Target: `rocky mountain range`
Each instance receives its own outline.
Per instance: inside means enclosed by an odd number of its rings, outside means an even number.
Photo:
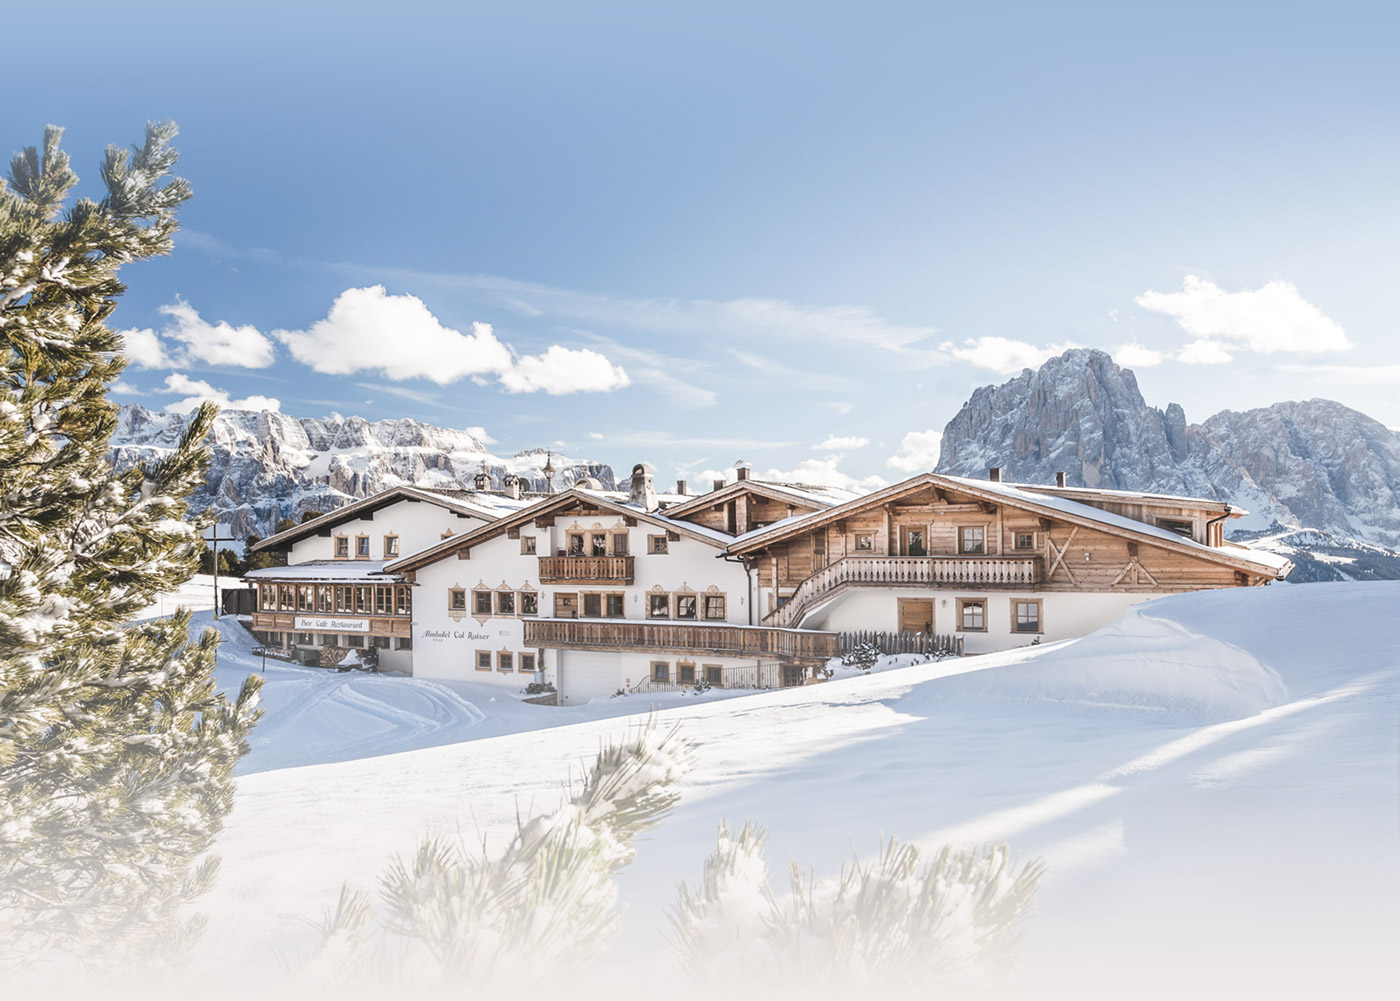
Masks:
[[[1400,435],[1366,415],[1329,400],[1285,402],[1243,412],[1223,411],[1198,424],[1189,424],[1183,409],[1173,402],[1163,410],[1146,404],[1133,373],[1098,350],[1073,349],[1000,385],[979,388],[945,428],[937,472],[984,477],[989,466],[1001,466],[1010,481],[1051,483],[1061,470],[1071,485],[1175,493],[1224,500],[1250,510],[1250,517],[1230,523],[1233,539],[1267,539],[1270,546],[1294,546],[1309,565],[1303,577],[1340,579],[1354,563],[1364,576],[1400,575]]]
[[[368,421],[360,417],[298,418],[276,412],[225,410],[218,415],[209,439],[213,455],[206,483],[191,498],[192,511],[215,510],[219,524],[239,538],[251,533],[269,536],[281,518],[299,519],[305,510],[328,511],[393,486],[469,489],[484,466],[494,489],[500,489],[507,473],[521,478],[523,491],[545,491],[547,483],[543,470],[548,456],[544,449],[530,449],[509,457],[494,456],[482,441],[467,431],[434,426],[410,419]],[[153,459],[175,446],[190,418],[149,410],[138,405],[123,405],[110,456],[118,469]],[[583,477],[592,477],[608,490],[615,485],[611,466],[554,455],[554,489],[564,489]]]

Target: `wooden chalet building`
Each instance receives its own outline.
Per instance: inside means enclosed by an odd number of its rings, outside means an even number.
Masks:
[[[1217,501],[1128,492],[1002,483],[996,469],[986,481],[928,473],[805,517],[779,523],[738,537],[727,550],[756,573],[762,624],[781,627],[832,631],[943,634],[958,637],[967,652],[985,652],[1019,644],[1080,636],[1116,619],[1128,606],[1158,595],[1199,589],[1267,584],[1292,567],[1285,558],[1225,542],[1222,522],[1247,513]]]
[[[1267,584],[1292,568],[1285,558],[1225,542],[1223,523],[1246,513],[1219,501],[1105,490],[1002,483],[997,469],[985,480],[924,473],[867,495],[750,478],[746,468],[705,494],[655,494],[650,466],[635,466],[628,491],[606,491],[588,480],[559,494],[527,498],[485,491],[390,490],[266,540],[258,548],[286,551],[289,565],[249,573],[259,595],[252,628],[265,641],[323,665],[337,664],[349,649],[375,649],[380,665],[426,677],[476,680],[521,687],[529,681],[550,681],[564,702],[696,684],[767,688],[803,683],[856,637],[876,632],[901,645],[953,647],[972,653],[1080,636],[1111,622],[1133,603],[1180,591]]]

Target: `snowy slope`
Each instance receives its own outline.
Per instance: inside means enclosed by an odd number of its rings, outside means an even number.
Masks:
[[[789,855],[829,870],[855,845],[869,853],[886,833],[928,844],[1005,839],[1018,853],[1043,857],[1050,869],[1009,991],[1030,997],[1383,997],[1394,984],[1388,956],[1400,924],[1400,860],[1395,852],[1400,648],[1394,634],[1400,584],[1380,582],[1204,592],[1155,600],[1087,639],[664,711],[697,745],[697,768],[687,781],[680,809],[647,841],[620,881],[627,912],[621,942],[595,971],[615,997],[671,982],[662,941],[663,915],[678,879],[696,880],[718,820],[755,818],[770,829],[769,853],[776,872]],[[500,844],[518,809],[556,803],[562,782],[623,720],[577,721],[608,703],[568,711],[477,701],[458,691],[482,716],[455,729],[460,743],[337,763],[257,772],[241,779],[238,805],[219,845],[224,861],[220,883],[203,904],[212,921],[199,961],[253,982],[279,983],[276,955],[311,943],[310,928],[347,877],[368,889],[391,855],[409,851],[428,830]],[[372,747],[377,739],[351,705],[328,713],[310,732],[342,729]],[[542,730],[511,734],[528,708]],[[278,742],[304,739],[285,717]],[[410,681],[384,703],[402,707]],[[333,695],[342,675],[319,679]],[[362,688],[369,700],[392,691]]]

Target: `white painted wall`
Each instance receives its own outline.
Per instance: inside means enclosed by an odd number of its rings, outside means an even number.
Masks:
[[[898,631],[898,598],[934,599],[934,631],[938,634],[962,636],[966,653],[986,653],[1027,645],[1038,638],[1044,643],[1083,636],[1118,619],[1128,607],[1161,595],[1134,593],[982,592],[966,589],[931,590],[926,588],[848,590],[803,620],[802,628],[841,631]],[[1042,634],[1015,633],[1011,628],[1011,604],[1014,598],[1042,601]],[[961,631],[956,616],[958,598],[979,598],[987,602],[986,632]]]
[[[418,677],[478,680],[519,687],[534,679],[518,672],[478,671],[474,667],[476,650],[507,651],[525,653],[523,619],[519,616],[472,617],[470,593],[468,613],[454,618],[448,607],[451,588],[534,589],[539,595],[540,618],[552,617],[555,592],[578,593],[596,591],[625,593],[625,618],[645,621],[648,607],[645,595],[656,585],[671,593],[686,587],[702,595],[712,584],[726,595],[726,622],[749,624],[748,576],[742,566],[717,558],[718,548],[689,538],[670,541],[668,554],[648,554],[646,536],[666,531],[642,522],[629,529],[618,515],[598,519],[558,519],[553,527],[522,526],[520,535],[536,537],[537,555],[521,554],[521,539],[509,539],[504,533],[472,547],[467,561],[450,556],[418,571],[413,596],[413,674]],[[537,556],[552,555],[564,548],[570,530],[627,532],[629,553],[635,557],[633,585],[539,584]],[[649,676],[649,654],[624,654],[620,659],[618,688]],[[547,678],[557,685],[558,651],[546,650],[540,662]],[[677,660],[676,654],[657,655],[657,659]]]
[[[450,510],[426,501],[414,502],[402,499],[375,512],[372,519],[354,519],[333,528],[331,537],[311,536],[293,544],[288,556],[288,564],[335,559],[334,535],[343,534],[349,537],[352,561],[355,553],[355,536],[362,534],[370,536],[370,560],[384,560],[383,541],[386,534],[398,534],[400,556],[406,556],[438,544],[444,531],[459,534],[486,524],[486,519],[472,516],[462,517]]]

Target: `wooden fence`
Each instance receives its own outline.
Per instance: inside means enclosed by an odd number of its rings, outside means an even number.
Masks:
[[[909,632],[858,631],[840,633],[840,651],[843,656],[862,644],[872,644],[885,655],[906,654],[916,654],[924,656],[961,656],[963,652],[963,637],[933,633]]]

